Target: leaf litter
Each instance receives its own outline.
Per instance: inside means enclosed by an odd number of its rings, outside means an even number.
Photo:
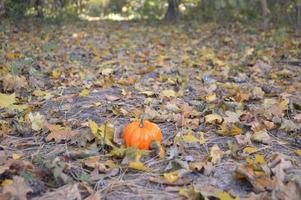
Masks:
[[[21,26],[13,29],[9,26],[0,32],[0,42],[5,45],[0,51],[0,74],[2,84],[0,88],[0,159],[0,199],[52,199],[56,198],[79,199],[128,199],[134,197],[157,199],[183,198],[192,199],[301,199],[300,192],[301,106],[301,68],[278,61],[285,57],[300,59],[300,41],[291,31],[291,40],[274,41],[270,29],[263,34],[257,27],[234,26],[230,29],[217,25],[186,25],[168,26],[161,24],[154,26],[131,23],[95,22],[86,24],[82,22],[75,25],[66,25],[64,29],[40,26],[40,32],[32,26],[29,32],[23,32]],[[129,122],[142,116],[158,124],[163,131],[163,145],[153,143],[149,151],[141,151],[134,148],[125,148],[122,141],[122,128]]]

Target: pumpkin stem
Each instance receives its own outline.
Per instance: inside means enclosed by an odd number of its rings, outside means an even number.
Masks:
[[[140,122],[139,127],[142,128],[144,127],[144,116],[142,116]]]

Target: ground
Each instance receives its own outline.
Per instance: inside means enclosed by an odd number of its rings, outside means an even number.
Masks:
[[[170,24],[135,22],[82,22],[61,26],[35,22],[17,23],[5,22],[0,25],[0,73],[1,77],[0,94],[1,123],[0,136],[0,199],[62,199],[109,199],[254,199],[300,199],[301,181],[301,140],[300,135],[301,125],[301,42],[299,32],[286,28],[272,28],[265,30],[252,26],[233,24],[226,25],[195,23]],[[123,146],[122,129],[133,120],[143,117],[157,124],[161,128],[163,136],[162,144],[157,143],[148,152]]]

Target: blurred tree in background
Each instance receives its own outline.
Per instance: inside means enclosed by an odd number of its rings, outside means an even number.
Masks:
[[[192,20],[197,20],[201,22],[206,22],[210,21],[219,22],[261,22],[264,27],[268,27],[269,24],[288,24],[298,28],[301,28],[301,0],[212,0],[0,0],[0,17],[25,17],[54,18],[63,16],[68,17],[72,16],[74,17],[83,16],[96,17],[108,19],[119,17],[119,19],[148,19],[155,20],[163,19],[167,21]]]

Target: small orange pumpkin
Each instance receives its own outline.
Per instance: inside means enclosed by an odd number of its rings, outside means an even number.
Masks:
[[[135,146],[139,149],[141,149],[148,150],[152,141],[158,141],[160,144],[162,141],[162,134],[160,128],[155,124],[147,120],[136,120],[127,125],[123,130],[123,138],[125,143],[127,147]]]

